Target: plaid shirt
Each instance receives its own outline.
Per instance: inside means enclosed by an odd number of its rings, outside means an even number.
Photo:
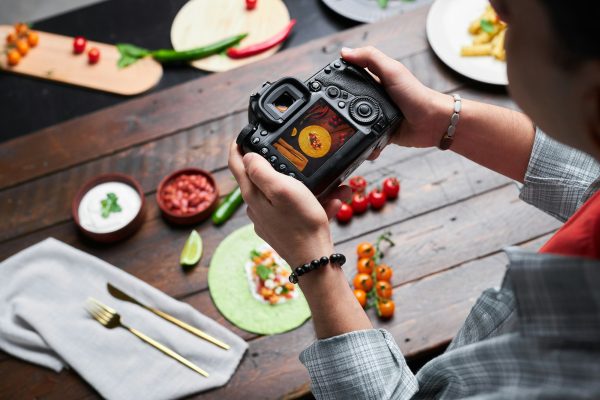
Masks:
[[[457,398],[492,399],[573,398],[600,399],[600,262],[587,259],[535,253],[508,247],[509,264],[501,289],[487,289],[476,302],[462,327],[444,354],[430,361],[415,375],[411,372],[391,334],[384,330],[357,331],[318,341],[302,352],[300,359],[309,371],[314,395],[319,399],[388,399]],[[589,156],[560,144],[538,131],[520,198],[564,221],[600,187],[600,165]]]

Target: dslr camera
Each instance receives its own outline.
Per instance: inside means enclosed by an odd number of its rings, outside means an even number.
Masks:
[[[379,83],[365,70],[342,59],[336,59],[304,82],[291,77],[285,77],[273,83],[267,82],[256,92],[250,96],[248,115],[249,124],[238,134],[237,141],[243,153],[254,152],[264,156],[278,172],[286,174],[303,182],[319,198],[338,186],[373,152],[386,146],[401,121],[402,115]]]

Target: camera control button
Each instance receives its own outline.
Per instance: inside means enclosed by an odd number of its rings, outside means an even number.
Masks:
[[[341,101],[339,102],[338,103],[338,107],[341,108],[345,108],[346,104],[345,102]]]
[[[269,162],[272,164],[274,164],[278,161],[278,157],[274,155],[273,155],[269,158]]]
[[[357,109],[358,114],[362,116],[363,117],[367,117],[371,115],[373,111],[373,110],[370,105],[363,103],[364,104],[360,104]]]
[[[327,74],[331,73],[331,68],[327,67],[325,67],[324,70],[325,73]]]
[[[353,99],[350,104],[350,114],[353,119],[358,122],[362,124],[370,124],[376,120],[379,116],[380,112],[379,107],[375,101],[369,97],[358,97]]]
[[[296,177],[295,173],[291,172],[287,175],[293,178],[297,178]]]
[[[255,145],[259,143],[260,141],[261,140],[257,137],[255,137],[251,139],[251,143]]]
[[[265,130],[261,130],[260,133],[261,136],[266,136],[268,132]]]
[[[267,156],[269,152],[268,148],[266,147],[264,147],[260,149],[260,153],[264,156]]]
[[[341,92],[341,96],[343,99],[347,99],[349,95],[348,96],[348,92],[344,91]]]
[[[336,68],[340,68],[341,66],[340,62],[337,61],[333,63],[333,66]]]
[[[315,81],[311,82],[313,83],[310,83],[310,89],[313,91],[319,91],[321,88],[321,84],[319,82]]]
[[[332,87],[327,88],[327,95],[332,98],[337,98],[340,92],[338,88],[334,86],[330,86]]]
[[[282,163],[283,164],[279,164],[278,169],[279,171],[283,172],[287,170],[287,166],[286,165]]]

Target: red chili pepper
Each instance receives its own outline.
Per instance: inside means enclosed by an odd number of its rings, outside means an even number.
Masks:
[[[246,0],[246,9],[248,10],[252,10],[256,7],[257,3],[258,0]]]
[[[286,27],[281,31],[272,37],[263,42],[250,45],[242,48],[230,47],[227,51],[227,55],[231,58],[237,59],[252,56],[258,54],[276,46],[286,40],[296,22],[296,19],[292,19]]]

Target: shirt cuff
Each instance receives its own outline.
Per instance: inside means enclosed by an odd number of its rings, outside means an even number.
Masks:
[[[300,355],[300,360],[306,367],[311,378],[313,395],[319,399],[346,399],[350,398],[373,399],[408,399],[417,391],[418,387],[416,379],[406,364],[405,360],[392,335],[385,330],[372,329],[353,332],[317,341],[303,351]]]

